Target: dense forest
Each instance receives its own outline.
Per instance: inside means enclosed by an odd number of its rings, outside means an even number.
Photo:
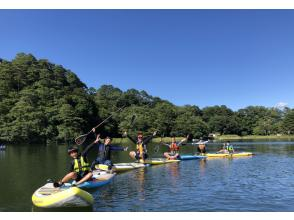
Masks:
[[[284,134],[289,135],[294,133],[294,109],[286,108],[282,109],[259,106],[251,106],[234,111],[224,105],[207,107],[201,109],[194,105],[177,106],[165,100],[151,96],[144,91],[140,91],[133,89],[123,91],[110,85],[104,85],[99,88],[89,88],[72,72],[59,65],[54,64],[44,59],[36,59],[33,55],[20,53],[11,61],[0,59],[0,141],[11,143],[47,143],[53,141],[66,142],[73,141],[75,137],[87,132],[96,125],[113,113],[116,112],[110,120],[98,129],[102,135],[109,135],[120,138],[124,130],[131,132],[141,131],[148,133],[158,130],[160,136],[184,136],[188,134],[195,138],[206,137],[212,133],[246,135],[261,135]],[[130,121],[134,114],[137,118],[131,126]],[[117,110],[122,107],[121,111]]]

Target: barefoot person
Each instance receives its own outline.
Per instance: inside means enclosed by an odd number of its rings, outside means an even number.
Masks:
[[[151,136],[144,138],[142,132],[139,132],[137,136],[137,140],[136,140],[127,134],[127,132],[124,133],[124,136],[127,136],[135,145],[136,143],[136,151],[131,151],[129,154],[129,156],[133,159],[134,159],[138,160],[143,161],[148,158],[147,149],[147,145],[152,139],[156,134],[157,132],[155,131]]]
[[[70,172],[66,175],[65,175],[61,181],[57,182],[54,183],[54,187],[58,187],[70,181],[70,180],[74,180],[77,182],[73,185],[78,185],[92,178],[92,173],[90,169],[90,166],[88,162],[87,155],[89,151],[94,145],[98,143],[99,139],[98,135],[96,139],[93,143],[86,147],[86,149],[80,153],[79,154],[78,148],[74,147],[72,147],[68,149],[68,153],[72,160],[70,164]]]
[[[181,146],[183,142],[187,141],[187,140],[189,136],[187,136],[187,137],[178,142],[176,142],[176,138],[174,137],[171,138],[171,143],[169,144],[161,142],[161,144],[162,144],[169,147],[167,152],[164,153],[164,157],[165,157],[170,160],[173,160],[179,158],[180,154],[179,156],[180,145]]]

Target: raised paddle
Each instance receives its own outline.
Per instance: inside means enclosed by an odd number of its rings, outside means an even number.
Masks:
[[[93,132],[93,129],[86,134],[84,134],[76,138],[75,139],[76,144],[79,145],[83,144],[87,138],[88,135]],[[95,129],[102,125],[104,123],[109,119],[116,113],[122,110],[125,106],[124,106],[120,108],[108,117],[105,119],[95,127],[94,127]]]
[[[134,124],[135,118],[136,120],[136,115],[134,115],[136,114],[132,115],[132,117],[130,121],[129,128],[133,126]],[[120,145],[121,145],[124,135],[122,135],[121,140],[119,144]]]

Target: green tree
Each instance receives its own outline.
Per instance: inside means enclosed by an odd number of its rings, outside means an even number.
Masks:
[[[282,123],[283,129],[286,134],[294,134],[294,111],[293,109],[289,111],[286,114],[284,119]]]

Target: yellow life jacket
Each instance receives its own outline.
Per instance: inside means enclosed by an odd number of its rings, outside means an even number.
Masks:
[[[74,171],[77,172],[81,172],[90,171],[90,168],[89,163],[88,163],[85,161],[83,156],[79,156],[81,157],[74,159]]]
[[[137,148],[139,152],[140,157],[143,157],[144,148],[143,147],[143,143],[139,144],[137,144]]]

